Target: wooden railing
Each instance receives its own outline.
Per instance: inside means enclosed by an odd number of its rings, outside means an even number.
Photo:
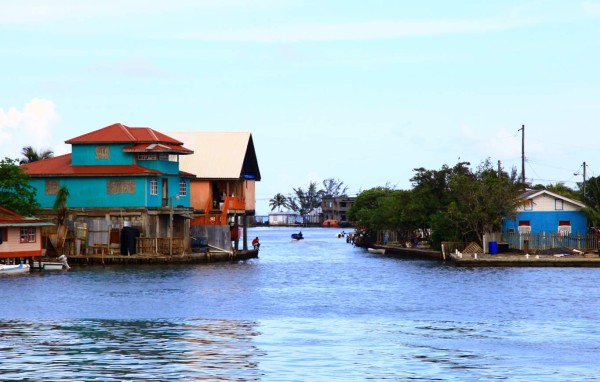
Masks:
[[[245,210],[245,198],[241,197],[231,196],[226,197],[221,210],[220,213],[208,213],[197,215],[191,220],[191,225],[227,225],[227,216],[230,210],[234,210],[238,211],[241,210]]]
[[[146,254],[154,253],[168,255],[171,253],[174,255],[181,255],[184,251],[184,239],[180,237],[174,237],[172,240],[172,248],[171,245],[171,238],[156,238],[144,237],[142,238],[137,238],[136,245],[136,249],[137,253],[141,253]]]

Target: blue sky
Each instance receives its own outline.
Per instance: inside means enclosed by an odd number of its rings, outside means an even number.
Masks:
[[[0,1],[0,157],[19,158],[23,145],[53,149],[57,155],[71,150],[63,141],[116,122],[131,126],[145,126],[161,131],[248,131],[252,132],[263,180],[257,184],[257,214],[268,214],[268,200],[279,192],[287,194],[312,182],[335,177],[348,186],[351,195],[378,185],[409,189],[414,168],[438,169],[465,159],[475,166],[488,157],[508,169],[521,166],[521,125],[525,125],[526,176],[531,182],[545,184],[562,182],[571,187],[582,180],[582,162],[587,162],[587,177],[599,175],[597,134],[600,126],[600,1],[432,1],[374,0],[370,1],[228,0],[107,0],[95,3],[70,0]]]

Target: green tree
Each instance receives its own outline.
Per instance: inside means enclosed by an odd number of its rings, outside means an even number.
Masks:
[[[323,186],[322,195],[331,197],[344,196],[347,194],[348,187],[344,185],[343,181],[337,180],[333,178],[328,178],[323,181]]]
[[[451,174],[448,183],[451,200],[446,209],[445,213],[449,220],[443,225],[453,227],[449,233],[453,238],[458,231],[465,240],[473,240],[482,245],[484,233],[501,229],[503,218],[514,215],[520,202],[518,198],[521,185],[500,168],[494,168],[488,158],[480,164],[475,172],[469,171],[464,171]],[[433,229],[439,230],[440,226]]]
[[[67,204],[67,200],[70,194],[66,186],[62,186],[59,190],[57,194],[53,208],[57,216],[57,225],[64,225],[67,215],[68,209]]]
[[[284,194],[278,193],[269,201],[269,206],[271,207],[271,211],[275,210],[277,207],[279,212],[281,212],[281,207],[285,207],[287,204],[287,198],[283,195]]]
[[[594,227],[598,227],[600,224],[600,177],[593,177],[586,181],[586,194],[584,200],[584,202],[586,205],[585,211],[588,219],[589,224]]]
[[[36,191],[28,182],[29,177],[18,165],[16,159],[6,158],[0,161],[0,205],[24,216],[32,216],[40,206],[36,199]]]
[[[323,190],[317,190],[317,182],[311,182],[305,191],[302,187],[293,188],[294,194],[287,197],[287,207],[294,211],[299,213],[304,218],[320,206],[323,194]]]
[[[583,197],[580,192],[569,187],[565,185],[561,182],[554,184],[549,184],[544,188],[549,191],[565,197],[571,199],[581,201]]]
[[[25,164],[30,163],[44,159],[47,159],[53,157],[54,153],[53,151],[49,149],[37,152],[32,146],[26,146],[22,148],[21,155],[22,153],[23,157],[20,161],[20,164]]]
[[[356,198],[348,211],[348,219],[355,222],[358,227],[370,230],[377,230],[386,228],[382,218],[379,216],[382,204],[384,203],[384,198],[390,195],[394,191],[387,187],[375,187],[361,192]]]

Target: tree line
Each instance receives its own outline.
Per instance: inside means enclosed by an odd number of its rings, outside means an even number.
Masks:
[[[471,168],[469,162],[460,162],[452,167],[445,165],[439,170],[429,170],[421,167],[414,170],[414,175],[410,180],[413,187],[409,190],[398,190],[388,187],[377,187],[361,192],[356,198],[348,213],[348,218],[368,236],[374,239],[373,232],[394,231],[401,242],[410,242],[417,236],[426,241],[434,248],[439,249],[442,241],[476,242],[482,245],[484,232],[501,231],[503,218],[515,217],[517,209],[524,201],[518,197],[527,189],[545,189],[586,204],[586,212],[591,226],[600,225],[600,178],[592,178],[587,181],[585,195],[581,192],[582,184],[578,184],[580,190],[574,190],[561,183],[547,186],[522,183],[514,167],[509,174],[499,163],[495,167],[488,158],[483,161],[475,168]]]
[[[268,201],[272,212],[277,208],[280,213],[282,208],[297,212],[300,216],[305,217],[309,215],[320,207],[324,197],[331,197],[346,196],[348,188],[341,179],[327,178],[322,183],[322,187],[318,188],[318,183],[314,181],[309,182],[309,185],[305,188],[300,187],[292,189],[294,191],[286,196],[281,193],[278,193]]]

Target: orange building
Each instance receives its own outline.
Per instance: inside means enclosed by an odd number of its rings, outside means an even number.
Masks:
[[[169,135],[185,143],[195,154],[180,158],[180,170],[196,175],[190,182],[190,206],[194,211],[194,217],[191,222],[191,226],[222,227],[219,231],[212,230],[210,234],[206,234],[216,247],[226,248],[234,240],[233,249],[237,249],[239,239],[243,239],[243,249],[248,250],[246,229],[248,217],[255,216],[256,196],[255,190],[256,182],[261,179],[257,158],[251,133],[247,132],[196,132],[170,132]],[[233,232],[239,232],[238,226],[242,227],[242,235],[229,236],[233,226]]]

